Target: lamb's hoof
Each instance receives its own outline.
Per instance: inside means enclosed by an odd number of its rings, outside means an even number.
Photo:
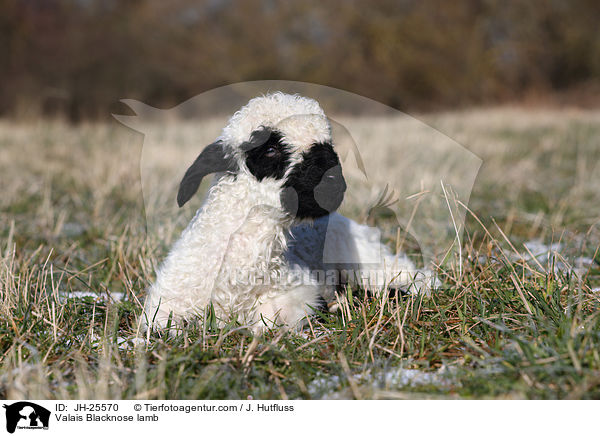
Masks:
[[[337,301],[332,301],[327,304],[327,308],[330,313],[335,313],[339,311],[340,307],[339,302]]]
[[[389,286],[388,289],[388,298],[396,298],[396,294],[400,298],[408,296],[410,293],[409,291],[401,287],[393,286]]]

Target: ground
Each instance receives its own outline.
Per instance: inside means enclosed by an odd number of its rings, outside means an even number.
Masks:
[[[361,288],[348,289],[337,313],[319,313],[302,332],[268,332],[253,345],[249,331],[233,324],[219,330],[208,320],[203,327],[190,327],[183,336],[170,338],[154,335],[146,342],[137,336],[137,322],[146,287],[153,280],[154,271],[193,210],[177,215],[178,219],[147,221],[144,213],[153,207],[147,194],[158,188],[141,184],[140,171],[143,137],[117,123],[70,125],[60,121],[0,122],[0,398],[148,398],[195,399],[364,398],[600,398],[600,231],[598,227],[600,203],[600,112],[519,108],[496,108],[428,115],[419,118],[479,156],[483,162],[470,199],[460,253],[439,261],[436,269],[442,285],[430,296],[368,296]],[[188,122],[171,125],[164,133],[165,141],[209,143],[204,128]],[[416,243],[396,232],[383,213],[378,221],[390,246],[401,237],[405,250],[416,256]],[[150,180],[160,187],[164,168],[188,163],[179,156],[163,155],[152,169]],[[350,197],[342,210],[356,220],[361,218]],[[394,119],[377,120],[379,133],[395,123]],[[155,204],[175,200],[161,194],[151,197]]]

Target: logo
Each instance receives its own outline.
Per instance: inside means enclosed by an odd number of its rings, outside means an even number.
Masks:
[[[31,402],[22,401],[14,403],[11,405],[2,405],[6,410],[6,428],[9,433],[14,433],[16,429],[48,429],[51,412],[43,407]]]
[[[313,98],[323,104],[324,113],[342,116],[343,124],[327,117],[335,150],[339,157],[344,176],[350,187],[346,193],[346,204],[368,228],[351,226],[346,222],[333,222],[338,215],[320,220],[326,224],[313,239],[320,241],[314,255],[326,264],[348,266],[351,270],[356,264],[369,265],[370,271],[384,265],[395,265],[400,257],[384,256],[380,223],[386,228],[390,238],[397,241],[394,252],[401,252],[405,242],[410,241],[425,267],[431,268],[444,260],[462,256],[461,241],[469,200],[482,160],[459,143],[417,119],[373,100],[337,89],[308,83],[268,80],[232,84],[202,93],[170,109],[157,109],[135,100],[122,100],[136,115],[113,115],[122,124],[144,134],[140,166],[148,236],[153,235],[163,239],[165,221],[185,226],[192,217],[196,207],[181,213],[176,201],[177,189],[190,162],[204,147],[198,144],[209,144],[219,137],[232,114],[248,103],[249,97],[268,94],[272,89]],[[182,136],[179,128],[169,129],[174,120],[193,120],[194,129]],[[307,115],[294,115],[277,121],[281,124],[289,124],[293,117],[303,117]],[[167,139],[165,131],[176,132],[176,140]],[[349,245],[342,251],[338,242],[340,238]],[[311,123],[319,122],[321,115],[311,116]],[[410,271],[415,269],[406,264],[402,269]],[[157,174],[161,174],[161,181],[157,184]],[[385,277],[387,284],[391,278]]]

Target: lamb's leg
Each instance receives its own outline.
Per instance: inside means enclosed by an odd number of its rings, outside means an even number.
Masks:
[[[423,293],[428,294],[436,282],[433,272],[416,268],[413,262],[404,254],[400,253],[396,255],[392,254],[387,246],[381,243],[380,236],[378,230],[358,223],[334,212],[329,218],[324,244],[323,265],[336,265],[340,271],[341,284],[348,283],[355,283],[363,286],[375,293],[381,292],[385,287],[398,289],[411,293]]]
[[[260,331],[266,327],[269,328],[280,326],[286,326],[292,328],[301,328],[304,324],[306,317],[314,313],[314,309],[319,303],[319,288],[316,284],[308,283],[300,283],[296,285],[289,285],[284,287],[276,294],[260,300],[255,313],[255,330]]]
[[[181,333],[184,322],[182,317],[175,314],[175,310],[169,306],[168,302],[150,291],[146,299],[143,312],[139,320],[140,332],[147,333],[151,330],[166,332],[171,336],[175,336]]]

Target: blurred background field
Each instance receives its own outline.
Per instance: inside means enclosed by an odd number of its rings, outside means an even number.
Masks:
[[[0,369],[0,398],[373,398],[600,398],[600,229],[600,99],[600,35],[597,31],[598,3],[585,0],[567,1],[359,2],[186,1],[0,0]],[[340,313],[317,315],[301,334],[268,333],[253,350],[247,332],[237,326],[192,328],[181,338],[154,337],[146,343],[136,335],[144,292],[162,258],[189,218],[192,208],[156,221],[158,231],[147,233],[146,213],[167,204],[174,209],[172,172],[181,170],[217,132],[227,112],[216,99],[201,109],[215,118],[184,116],[159,126],[146,121],[169,151],[143,162],[144,136],[114,121],[110,113],[133,114],[119,99],[132,98],[166,109],[213,88],[235,82],[268,79],[312,82],[363,95],[412,115],[430,129],[453,140],[482,160],[469,200],[461,250],[448,259],[436,258],[441,287],[431,298],[372,299],[360,289],[348,289]],[[357,126],[372,148],[360,150],[382,181],[411,182],[411,160],[393,149],[398,138],[419,138],[418,124],[333,101],[324,101],[340,124]],[[385,183],[372,190],[352,181],[357,173],[347,172],[353,192],[342,206],[343,213],[365,222],[365,206],[375,201]],[[422,246],[397,229],[395,217],[384,214],[375,218],[391,248],[398,242],[418,263]],[[151,186],[142,184],[141,169],[149,170]]]
[[[600,6],[593,0],[541,0],[527,1],[467,0],[456,2],[379,0],[372,2],[349,0],[288,2],[257,0],[163,1],[153,0],[1,0],[0,9],[0,115],[26,116],[61,115],[70,119],[105,118],[117,109],[120,98],[134,98],[158,107],[170,107],[209,89],[235,82],[271,79],[303,81],[339,88],[369,97],[403,111],[431,110],[516,101],[538,104],[597,106],[600,89],[600,37],[596,27]]]

